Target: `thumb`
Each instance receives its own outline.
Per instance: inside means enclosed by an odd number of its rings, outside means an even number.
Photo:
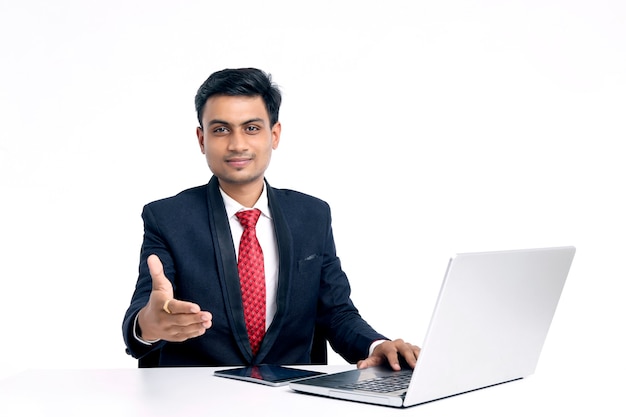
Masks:
[[[150,274],[152,278],[152,291],[162,291],[171,298],[173,298],[173,288],[171,283],[165,275],[162,263],[157,255],[152,254],[148,257],[147,262]]]
[[[383,361],[382,362],[381,357],[377,356],[369,356],[368,358],[361,360],[357,362],[357,368],[359,369],[363,369],[368,368],[373,366],[377,366],[381,365]]]

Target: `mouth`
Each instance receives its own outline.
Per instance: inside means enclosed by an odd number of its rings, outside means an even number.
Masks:
[[[240,169],[245,167],[250,164],[253,158],[251,157],[232,157],[234,158],[230,158],[226,159],[226,163],[230,166],[236,169]]]

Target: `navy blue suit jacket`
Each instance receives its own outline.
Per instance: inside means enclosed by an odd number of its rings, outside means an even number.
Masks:
[[[217,178],[213,177],[207,185],[186,190],[173,197],[153,202],[145,206],[142,215],[144,222],[144,238],[141,250],[138,282],[123,322],[123,332],[128,354],[136,358],[153,357],[152,366],[217,366],[267,363],[282,364],[307,364],[312,362],[311,356],[314,334],[329,341],[334,350],[351,363],[367,357],[371,342],[386,338],[375,331],[362,319],[350,298],[350,286],[336,254],[331,225],[330,207],[324,201],[295,191],[272,188],[266,183],[269,206],[273,218],[279,253],[279,266],[277,310],[256,357],[251,352],[244,321],[236,257],[229,225]],[[163,263],[165,274],[172,282],[176,299],[194,302],[213,315],[213,325],[204,335],[179,343],[159,341],[150,347],[140,343],[133,337],[133,322],[140,309],[147,304],[152,286],[146,260],[150,254],[157,254]]]

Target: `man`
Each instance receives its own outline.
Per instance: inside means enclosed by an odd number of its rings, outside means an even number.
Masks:
[[[335,251],[329,206],[321,200],[295,191],[272,188],[264,177],[272,152],[280,143],[281,125],[278,119],[282,95],[269,76],[258,69],[225,69],[212,74],[199,89],[195,100],[199,123],[196,139],[213,175],[207,185],[186,190],[175,196],[146,205],[143,210],[144,230],[138,282],[123,323],[123,333],[128,353],[144,362],[144,366],[215,366],[261,364],[304,364],[325,362],[326,340],[345,359],[361,368],[388,363],[394,369],[400,369],[401,358],[414,367],[420,349],[399,339],[392,342],[371,328],[358,313],[350,298],[350,287]],[[251,281],[259,291],[256,307],[250,307],[252,291],[246,289]],[[238,218],[256,213],[257,223],[251,228]],[[246,269],[250,252],[257,255],[257,268]]]

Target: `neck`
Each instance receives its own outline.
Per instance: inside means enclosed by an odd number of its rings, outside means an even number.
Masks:
[[[225,193],[244,207],[251,208],[256,204],[263,190],[264,184],[263,177],[261,180],[253,183],[241,184],[227,183],[220,180],[219,185]]]

